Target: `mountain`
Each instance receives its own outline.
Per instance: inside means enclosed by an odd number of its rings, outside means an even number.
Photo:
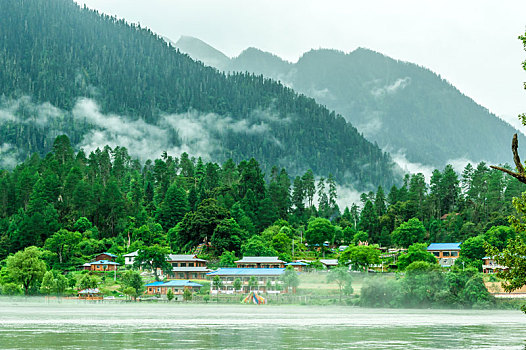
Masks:
[[[172,43],[183,53],[189,54],[194,59],[202,62],[206,65],[210,66],[215,67],[222,70],[228,67],[228,65],[230,62],[230,58],[218,50],[198,39],[192,37],[186,36],[181,36],[179,40],[175,43],[171,42],[170,39],[165,38],[168,42]]]
[[[510,144],[512,135],[517,132],[514,128],[463,94],[448,82],[430,70],[414,64],[393,59],[374,51],[361,48],[347,54],[336,50],[320,49],[307,52],[294,65],[271,54],[250,48],[231,60],[228,65],[223,64],[224,70],[250,72],[275,79],[303,94],[314,98],[320,103],[342,115],[370,140],[377,143],[382,149],[412,162],[435,167],[443,167],[446,163],[458,160],[468,160],[473,162],[486,161],[497,163],[511,162]],[[526,144],[526,138],[520,133],[520,144]]]
[[[105,145],[126,147],[131,155],[143,160],[157,158],[165,151],[172,154],[187,153],[220,162],[231,158],[236,162],[255,157],[268,175],[273,165],[286,166],[290,175],[299,175],[311,168],[318,177],[332,174],[339,183],[351,184],[360,189],[378,185],[389,186],[399,180],[397,169],[388,154],[367,140],[344,118],[273,80],[245,73],[225,74],[191,59],[148,29],[81,7],[70,0],[13,0],[0,2],[0,116],[0,166],[8,167],[31,152],[43,154],[50,149],[55,136],[65,132],[77,148],[81,147],[89,152]],[[199,47],[207,54],[217,54],[203,45],[186,46]]]

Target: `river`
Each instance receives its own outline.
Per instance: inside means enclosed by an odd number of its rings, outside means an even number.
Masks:
[[[124,304],[84,304],[76,302],[18,302],[3,300],[0,304],[0,349],[7,349],[150,349],[155,348],[178,349],[478,349],[526,349],[526,316],[518,311],[482,310],[427,310],[370,309],[345,307],[227,305],[169,304],[130,303]]]

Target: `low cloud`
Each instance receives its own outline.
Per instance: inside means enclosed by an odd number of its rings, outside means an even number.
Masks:
[[[372,137],[380,132],[382,128],[383,124],[379,114],[379,112],[371,112],[367,121],[359,124],[356,124],[356,128],[367,138],[368,138]]]
[[[393,94],[397,92],[399,90],[403,89],[408,86],[411,82],[411,78],[409,77],[404,77],[406,78],[401,78],[397,79],[394,83],[385,85],[384,86],[379,88],[375,88],[371,90],[371,94],[375,96],[375,97],[379,97],[384,95]]]
[[[201,113],[194,110],[184,113],[163,115],[157,124],[150,124],[140,119],[132,119],[126,116],[120,116],[112,114],[103,114],[95,101],[86,97],[78,100],[72,111],[74,118],[85,122],[96,127],[84,136],[79,146],[89,152],[107,145],[112,147],[119,146],[126,147],[131,155],[143,160],[158,158],[163,150],[173,154],[179,154],[183,152],[202,157],[206,160],[211,160],[215,154],[221,151],[221,139],[229,132],[251,135],[260,135],[275,142],[279,145],[279,141],[271,134],[271,123],[286,123],[291,122],[289,118],[282,119],[276,114],[266,111],[254,111],[246,118],[237,120],[229,116],[223,116],[213,113]]]
[[[329,99],[331,100],[335,100],[335,98],[328,88],[318,89],[313,86],[311,86],[306,92],[307,95],[312,97],[316,99],[321,99],[325,100]]]
[[[168,149],[168,145],[169,136],[168,131],[158,126],[147,123],[141,119],[133,120],[129,118],[112,114],[103,114],[95,101],[87,98],[82,98],[77,101],[72,111],[74,119],[85,122],[95,127],[85,134],[78,146],[89,152],[93,151],[98,148],[102,148],[107,145],[113,148],[117,146],[127,147],[129,154],[142,160],[151,159],[159,157],[163,151]]]
[[[19,154],[15,147],[8,143],[4,143],[0,144],[0,169],[11,169],[15,167],[19,162],[20,164]]]
[[[354,187],[345,185],[337,185],[336,188],[338,197],[336,201],[339,207],[342,214],[344,209],[346,207],[352,208],[351,207],[354,202],[357,206],[361,206],[360,196],[364,192],[357,191]]]
[[[426,165],[416,162],[412,162],[408,160],[405,154],[400,151],[395,153],[390,153],[393,160],[402,170],[404,175],[408,173],[413,174],[422,173],[425,177],[427,183],[429,183],[432,173],[436,169],[432,166]]]
[[[391,152],[391,156],[395,163],[399,165],[403,172],[403,174],[413,174],[422,173],[425,177],[426,182],[429,183],[432,175],[432,173],[436,168],[442,172],[444,167],[440,168],[437,168],[430,165],[426,165],[416,162],[412,162],[408,160],[403,152],[400,151],[395,153]],[[459,158],[455,159],[450,159],[445,163],[451,165],[457,174],[461,174],[468,163],[469,163],[475,166],[479,162],[475,162],[466,158]]]
[[[50,121],[63,115],[65,113],[48,102],[39,104],[33,102],[29,96],[24,96],[14,100],[8,100],[4,99],[0,100],[0,124],[11,122],[37,125],[37,126],[42,127],[47,126]]]
[[[90,98],[79,98],[70,112],[62,110],[49,103],[35,103],[28,95],[17,99],[0,98],[0,125],[8,123],[12,125],[30,125],[44,130],[50,138],[65,132],[64,128],[68,126],[68,120],[73,119],[86,130],[76,147],[83,148],[87,153],[107,145],[113,148],[119,146],[127,148],[130,155],[143,161],[158,158],[164,151],[176,155],[186,152],[191,155],[200,156],[207,160],[219,160],[219,154],[223,151],[222,144],[231,134],[243,134],[261,138],[262,142],[273,142],[281,148],[281,142],[271,133],[274,127],[292,122],[293,116],[283,116],[274,112],[272,108],[261,110],[255,110],[240,118],[233,116],[223,116],[213,113],[204,113],[194,110],[177,114],[162,114],[156,123],[148,123],[143,119],[103,112],[97,102]],[[0,165],[6,167],[17,163],[27,150],[16,150],[8,143],[12,140],[3,140]]]

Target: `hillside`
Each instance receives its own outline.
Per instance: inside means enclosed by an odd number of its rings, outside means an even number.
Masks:
[[[396,60],[376,52],[361,48],[347,54],[336,50],[319,49],[307,52],[296,63],[292,64],[266,52],[251,48],[231,60],[226,71],[245,71],[263,75],[277,80],[341,114],[371,141],[376,142],[383,149],[393,154],[406,157],[409,161],[435,167],[443,167],[446,163],[460,159],[498,163],[511,162],[510,141],[515,129],[475,102],[438,75],[427,69],[411,63]],[[526,138],[521,134],[520,144],[526,144]]]
[[[31,152],[43,154],[50,149],[53,137],[66,132],[76,148],[83,147],[90,151],[107,144],[125,146],[132,155],[143,160],[160,156],[165,150],[172,154],[185,152],[221,163],[231,157],[235,162],[254,157],[261,163],[263,171],[269,175],[272,165],[286,166],[292,176],[299,174],[310,168],[319,176],[333,175],[341,183],[352,184],[359,188],[381,185],[388,187],[397,181],[392,160],[381,149],[368,141],[342,117],[315,102],[272,80],[248,74],[226,75],[193,60],[147,29],[80,7],[70,0],[18,0],[0,2],[0,66],[4,68],[0,72],[0,136],[1,166],[8,167]]]

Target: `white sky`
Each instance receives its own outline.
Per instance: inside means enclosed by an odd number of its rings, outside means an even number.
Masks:
[[[526,0],[443,0],[439,1],[423,0],[259,0],[74,0],[79,3],[132,22],[137,22],[175,41],[182,35],[197,37],[232,57],[251,46],[267,51],[294,62],[305,52],[313,48],[333,48],[348,52],[358,47],[366,47],[395,58],[415,63],[435,71],[477,102],[516,126],[520,125],[516,115],[526,112],[526,92],[523,88],[526,75],[520,64],[526,59],[526,53],[517,37],[526,31]]]

